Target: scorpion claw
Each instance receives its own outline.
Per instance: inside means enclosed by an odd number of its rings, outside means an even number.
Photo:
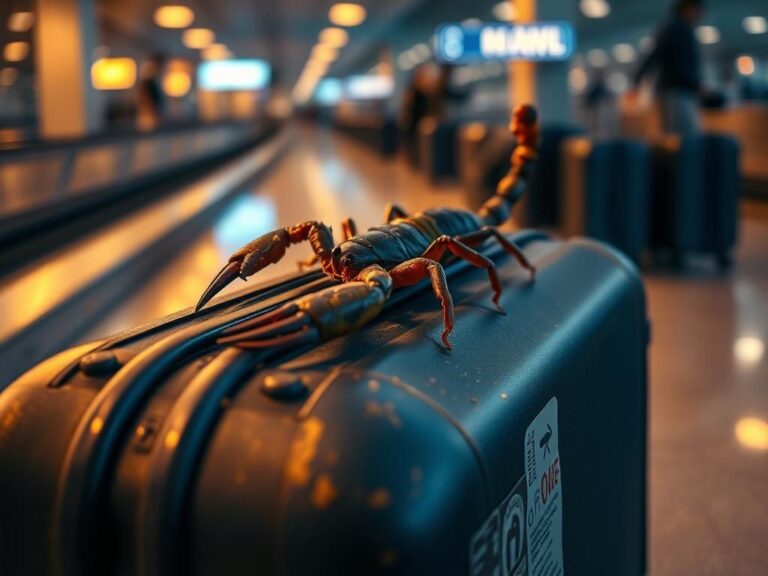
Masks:
[[[225,265],[212,281],[206,289],[195,307],[194,311],[197,312],[220,291],[238,277],[241,265],[236,260]]]

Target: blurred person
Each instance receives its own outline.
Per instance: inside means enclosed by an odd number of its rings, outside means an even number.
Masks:
[[[676,0],[671,17],[662,27],[656,36],[654,48],[645,59],[637,71],[635,77],[635,87],[629,97],[636,100],[639,83],[653,70],[659,71],[656,86],[656,95],[664,132],[685,135],[700,132],[700,123],[698,103],[702,91],[700,73],[700,49],[694,32],[696,23],[703,17],[704,7],[704,0]]]
[[[137,123],[139,128],[143,130],[154,129],[161,123],[165,113],[166,100],[161,85],[162,76],[164,71],[165,59],[161,54],[154,54],[147,59],[141,69],[141,78],[137,90]]]
[[[414,71],[408,86],[405,90],[399,123],[405,139],[405,148],[409,160],[416,164],[416,150],[419,126],[424,119],[431,118],[438,122],[445,117],[448,99],[459,100],[465,98],[467,94],[456,90],[451,86],[452,67],[448,65],[443,65],[439,67],[433,63],[419,65]]]

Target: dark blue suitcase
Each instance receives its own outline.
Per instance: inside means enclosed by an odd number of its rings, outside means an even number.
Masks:
[[[523,232],[513,238],[539,270],[535,282],[495,245],[482,249],[499,266],[506,316],[492,309],[486,273],[458,261],[446,267],[457,310],[452,352],[440,346],[441,314],[427,283],[396,291],[380,317],[356,334],[290,355],[239,350],[214,344],[223,329],[333,283],[318,272],[300,275],[212,301],[200,314],[187,310],[146,326],[62,352],[28,372],[0,395],[0,562],[3,574],[272,574],[291,575],[432,574],[449,575],[544,574],[638,576],[645,574],[646,494],[646,353],[648,329],[642,283],[634,265],[613,249],[590,240],[554,241],[538,233]]]
[[[541,132],[541,139],[539,151],[538,168],[533,177],[531,185],[531,192],[526,197],[526,224],[530,226],[556,226],[560,220],[560,211],[561,190],[563,183],[563,172],[561,168],[562,146],[566,139],[580,135],[583,131],[576,126],[564,124],[543,124]]]
[[[563,146],[563,162],[562,169],[565,179],[562,189],[562,201],[561,226],[566,235],[583,234],[610,243],[637,262],[647,246],[649,234],[651,154],[648,145],[639,141],[619,139],[593,142],[585,138],[574,138],[566,141]]]
[[[422,169],[432,182],[457,177],[457,141],[459,125],[456,121],[436,121],[432,119],[426,119],[419,126],[419,157]]]
[[[740,191],[739,144],[734,138],[725,135],[706,134],[685,137],[684,139],[671,138],[653,147],[652,244],[655,249],[670,249],[679,257],[688,253],[706,253],[715,255],[722,266],[728,266],[738,235],[738,203]]]

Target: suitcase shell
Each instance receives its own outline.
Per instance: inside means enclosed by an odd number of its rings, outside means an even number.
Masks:
[[[563,163],[561,173],[567,175],[563,188],[561,222],[563,231],[567,236],[583,234],[612,244],[637,262],[643,250],[647,248],[649,237],[650,197],[650,152],[647,144],[637,141],[619,139],[593,142],[585,138],[566,139],[563,149]]]
[[[287,356],[217,347],[212,340],[225,327],[332,282],[315,272],[217,300],[203,314],[181,313],[99,343],[84,344],[57,355],[28,372],[0,395],[0,562],[4,573],[45,574],[495,574],[533,556],[525,526],[508,524],[514,494],[525,494],[527,431],[556,402],[554,450],[559,454],[562,565],[566,574],[640,575],[645,572],[646,377],[647,324],[642,283],[633,265],[613,249],[590,240],[555,241],[530,231],[514,237],[539,270],[535,284],[495,246],[483,251],[499,265],[506,316],[493,312],[485,274],[458,261],[446,268],[458,312],[451,353],[440,346],[441,316],[428,285],[397,290],[383,315],[359,333]]]
[[[706,253],[716,255],[723,264],[727,264],[738,236],[738,203],[740,191],[739,145],[736,139],[727,135],[705,134],[682,138],[672,137],[659,142],[653,146],[652,246],[657,249],[662,248],[673,249],[677,254],[694,253]]]

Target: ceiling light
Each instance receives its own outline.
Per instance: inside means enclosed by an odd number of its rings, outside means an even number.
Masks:
[[[347,31],[341,28],[327,28],[322,30],[319,36],[320,42],[336,48],[342,48],[348,41],[349,35]]]
[[[202,49],[207,47],[215,41],[215,35],[212,30],[205,28],[191,28],[184,31],[182,35],[182,41],[187,48],[194,49]]]
[[[169,71],[164,75],[162,83],[163,90],[169,97],[183,97],[190,91],[191,85],[191,81],[190,74],[184,70],[177,70],[173,71]]]
[[[214,43],[203,49],[202,54],[203,59],[208,60],[221,60],[231,58],[232,54],[228,47],[221,43]]]
[[[750,16],[745,18],[744,18],[742,23],[745,31],[750,34],[762,34],[768,32],[768,22],[764,16]]]
[[[8,27],[10,31],[20,33],[26,32],[30,30],[34,23],[34,14],[29,11],[19,11],[11,14],[8,21]]]
[[[518,13],[516,6],[509,0],[505,0],[496,4],[493,8],[492,12],[495,18],[501,21],[513,21],[517,19]]]
[[[580,8],[583,15],[589,18],[606,18],[611,12],[610,6],[606,0],[580,0]]]
[[[359,4],[349,3],[339,3],[332,6],[329,12],[329,19],[334,25],[350,27],[359,25],[365,20],[367,13],[365,8]]]
[[[0,85],[6,87],[10,86],[15,83],[18,75],[18,71],[13,68],[3,68],[0,72]]]
[[[614,46],[612,50],[612,53],[616,61],[620,63],[630,63],[634,61],[636,56],[635,50],[633,46],[627,43],[621,43]]]
[[[482,25],[483,21],[478,18],[473,17],[469,18],[468,18],[461,21],[461,24],[465,26],[478,26]]]
[[[593,49],[588,52],[586,57],[589,64],[593,67],[597,68],[601,68],[607,66],[609,59],[607,54],[605,50],[599,49]]]
[[[124,57],[119,58],[103,58],[94,62],[91,68],[91,80],[93,87],[99,90],[122,90],[131,88],[135,84],[136,78],[136,62],[132,58]]]
[[[168,28],[187,28],[194,20],[194,13],[189,7],[182,5],[165,5],[157,8],[154,14],[154,19],[156,24],[161,27]]]
[[[4,59],[8,62],[18,62],[24,60],[28,55],[30,48],[29,42],[24,41],[18,41],[14,42],[11,42],[6,45],[4,49]]]
[[[720,41],[720,35],[719,31],[716,27],[712,26],[700,26],[696,28],[696,35],[700,43],[705,44],[714,44]]]

